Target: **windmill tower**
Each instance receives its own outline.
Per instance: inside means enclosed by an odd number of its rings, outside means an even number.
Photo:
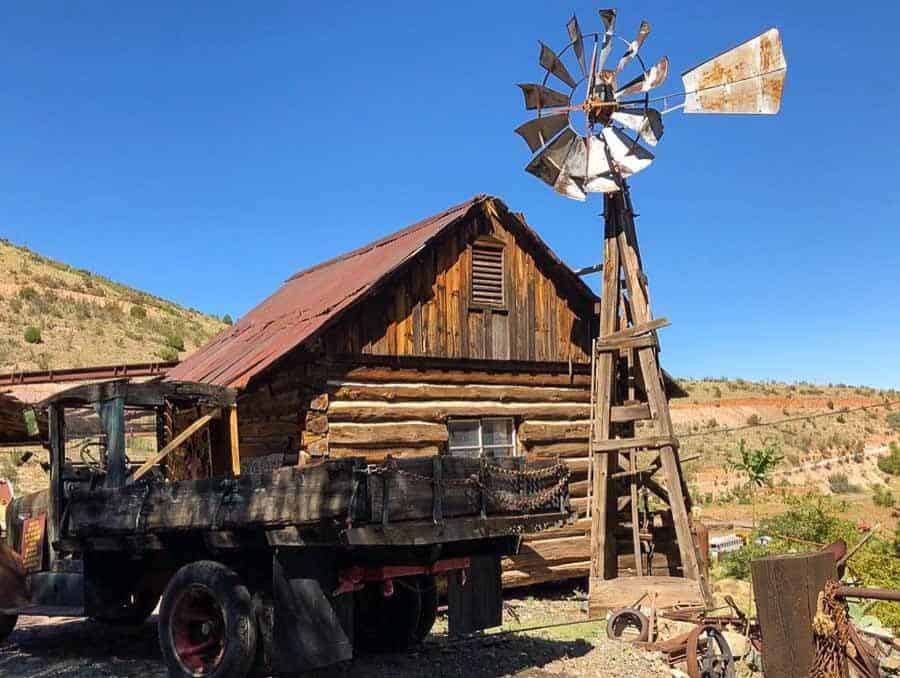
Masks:
[[[592,612],[623,604],[653,589],[662,595],[660,603],[711,599],[691,530],[690,505],[659,363],[658,330],[669,323],[663,318],[655,319],[651,311],[648,280],[642,266],[628,179],[650,165],[655,157],[648,147],[656,147],[664,133],[663,116],[671,112],[722,114],[777,114],[780,106],[787,67],[778,30],[774,28],[682,74],[683,92],[658,96],[652,92],[667,81],[670,61],[665,57],[648,67],[641,52],[652,28],[643,20],[633,41],[617,36],[615,9],[600,10],[603,31],[583,33],[575,16],[567,24],[569,42],[558,53],[540,42],[541,83],[520,84],[528,111],[535,111],[535,117],[516,129],[534,154],[525,169],[564,196],[584,202],[591,193],[603,194],[604,235],[599,333],[595,343],[590,444],[591,467],[591,544],[590,607]],[[653,576],[653,546],[647,531],[659,517],[672,531],[677,548],[670,554],[679,563],[680,578]],[[619,578],[617,558],[625,550],[633,552],[635,578]],[[617,541],[623,530],[630,533],[626,548]],[[623,51],[616,62],[609,60],[617,46]]]

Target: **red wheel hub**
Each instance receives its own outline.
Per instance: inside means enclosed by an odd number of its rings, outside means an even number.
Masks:
[[[224,610],[211,590],[199,585],[193,585],[180,593],[173,606],[170,622],[170,630],[171,642],[176,658],[186,672],[193,676],[206,676],[213,672],[221,662],[226,646],[226,634]]]

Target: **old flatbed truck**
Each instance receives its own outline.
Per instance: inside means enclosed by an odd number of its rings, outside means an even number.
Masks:
[[[164,660],[172,676],[242,676],[261,669],[280,675],[297,673],[352,658],[354,650],[401,650],[423,639],[434,623],[437,604],[436,576],[446,576],[450,633],[467,633],[501,624],[500,556],[516,552],[521,534],[562,523],[568,518],[568,473],[562,464],[526,470],[520,458],[488,460],[444,455],[367,464],[359,459],[341,459],[241,474],[234,390],[187,382],[132,383],[120,380],[71,388],[44,402],[49,418],[49,488],[14,500],[7,511],[6,543],[0,546],[0,637],[7,637],[21,615],[85,616],[113,624],[143,623],[160,601],[158,636]],[[137,411],[155,416],[158,451],[139,465],[126,458],[125,424]],[[89,408],[99,416],[99,454],[86,457],[67,447],[67,412]],[[171,463],[184,445],[205,428],[210,473],[204,477],[173,480]],[[177,433],[165,426],[175,412],[191,412],[194,421]]]

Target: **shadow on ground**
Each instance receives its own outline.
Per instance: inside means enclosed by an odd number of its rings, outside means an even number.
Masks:
[[[18,628],[0,648],[0,675],[18,678],[113,676],[149,678],[165,677],[158,646],[155,617],[142,626],[134,629],[117,629],[87,620],[70,620],[28,624]],[[513,674],[522,678],[537,678],[548,675],[541,667],[562,658],[584,656],[592,647],[583,640],[561,641],[514,635],[505,635],[498,638],[487,637],[454,642],[434,637],[417,649],[401,654],[363,656],[345,664],[314,672],[310,677],[321,678],[328,676],[430,678],[466,677],[471,678],[494,678]]]

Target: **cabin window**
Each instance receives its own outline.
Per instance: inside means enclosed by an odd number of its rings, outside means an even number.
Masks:
[[[480,239],[472,244],[471,271],[471,304],[476,307],[489,308],[505,308],[504,274],[505,262],[504,244],[500,240],[488,239]]]
[[[448,423],[449,437],[449,452],[454,455],[478,458],[483,457],[491,458],[511,456],[515,455],[515,433],[514,420],[510,418],[485,418],[483,419],[470,419],[452,420]]]

